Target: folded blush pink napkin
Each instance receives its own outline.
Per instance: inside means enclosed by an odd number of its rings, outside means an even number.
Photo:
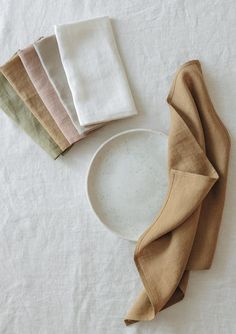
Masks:
[[[208,269],[211,265],[214,253],[224,205],[230,148],[230,139],[227,131],[215,111],[207,91],[199,61],[190,61],[181,67],[174,80],[168,99],[171,115],[171,127],[169,135],[169,192],[163,207],[159,215],[152,225],[141,236],[136,246],[134,257],[135,263],[140,275],[144,288],[126,316],[125,321],[127,325],[142,320],[152,320],[158,312],[179,301],[183,298],[187,287],[189,271],[194,270]]]
[[[22,63],[20,57],[16,54],[5,64],[1,67],[1,71],[10,84],[14,89],[19,96],[24,102],[40,123],[63,152],[64,151],[71,146],[71,145],[59,128],[49,112],[48,111],[33,85]]]
[[[34,86],[46,107],[62,132],[70,144],[72,144],[79,140],[83,138],[83,135],[80,135],[75,127],[72,122],[68,114],[62,104],[47,75],[33,46],[30,46],[25,49],[18,52],[22,62]]]
[[[55,35],[39,39],[39,40],[34,43],[34,47],[40,59],[42,65],[52,85],[60,100],[71,119],[76,128],[80,134],[86,134],[99,128],[104,125],[102,124],[84,127],[81,126],[79,122],[77,113],[74,104],[73,99],[61,59],[56,38]]]

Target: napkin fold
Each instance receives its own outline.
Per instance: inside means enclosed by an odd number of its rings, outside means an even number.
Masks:
[[[92,131],[96,129],[101,127],[101,125],[96,125],[84,127],[80,125],[77,113],[73,102],[73,98],[69,87],[66,75],[64,70],[59,51],[57,41],[55,35],[53,35],[38,40],[34,44],[35,49],[40,59],[42,65],[55,91],[77,130],[81,134],[87,134]]]
[[[70,144],[72,144],[83,138],[78,132],[62,104],[50,81],[49,80],[45,71],[41,63],[35,48],[32,45],[18,52],[20,58],[30,79],[47,109],[63,134]]]
[[[161,310],[181,300],[184,296],[186,289],[190,270],[208,269],[211,265],[214,253],[224,205],[230,147],[230,139],[227,131],[215,111],[207,91],[199,61],[195,60],[183,65],[177,73],[167,100],[170,108],[171,118],[171,127],[169,135],[169,191],[164,205],[159,215],[152,225],[145,231],[138,241],[135,251],[134,260],[144,286],[144,290],[140,294],[133,306],[125,317],[126,325],[142,320],[151,320]]]
[[[24,103],[16,93],[5,77],[0,72],[0,106],[7,116],[10,118],[42,148],[55,160],[62,152],[55,142],[53,140],[41,125],[35,117],[29,110]]]
[[[83,127],[94,124],[132,116],[137,113],[124,68],[117,47],[113,33],[111,23],[109,17],[103,17],[85,21],[63,25],[55,26],[55,32],[61,58],[65,71],[70,89],[72,93],[74,103],[80,123]]]
[[[42,101],[32,83],[24,67],[18,54],[15,54],[9,61],[0,68],[3,74],[16,92],[19,96],[24,102],[40,123],[59,147],[63,151],[70,147],[71,145],[65,137],[59,128],[49,112]]]

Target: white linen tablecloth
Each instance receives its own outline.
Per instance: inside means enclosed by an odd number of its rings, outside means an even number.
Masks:
[[[0,0],[0,63],[5,62],[17,49],[25,47],[42,35],[53,34],[53,25],[105,15],[111,16],[118,46],[126,68],[139,115],[131,119],[118,121],[103,128],[72,148],[64,158],[53,161],[4,115],[0,112],[0,257],[1,261],[0,280],[0,334],[116,334],[125,333],[132,334],[171,333],[232,334],[236,332],[235,312],[236,306],[236,273],[235,258],[236,226],[235,222],[236,210],[235,200],[236,178],[234,173],[236,165],[235,145],[236,137],[236,2],[232,0],[227,1],[139,0],[118,1],[114,0],[75,0],[61,1]],[[154,321],[124,327],[123,317],[139,292],[141,285],[133,260],[134,244],[119,238],[109,232],[99,223],[88,205],[85,188],[87,170],[91,157],[102,142],[120,131],[137,127],[151,128],[168,132],[169,124],[169,114],[166,98],[174,74],[180,64],[195,57],[201,61],[210,93],[217,111],[231,133],[232,147],[226,203],[224,215],[213,265],[210,271],[192,272],[185,300],[160,313]]]

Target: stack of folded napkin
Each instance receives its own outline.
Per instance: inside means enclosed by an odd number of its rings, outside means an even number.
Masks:
[[[34,44],[18,52],[0,68],[0,106],[4,112],[38,144],[55,159],[74,144],[84,138],[92,131],[99,128],[110,121],[131,116],[137,113],[126,75],[115,41],[109,17],[103,17],[76,23],[55,26],[55,35],[37,40]]]

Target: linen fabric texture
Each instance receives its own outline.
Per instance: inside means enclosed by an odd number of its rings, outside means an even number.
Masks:
[[[121,60],[114,37],[110,20],[108,17],[100,18],[63,25],[55,26],[55,32],[61,58],[65,71],[70,89],[72,93],[74,103],[81,126],[85,126],[127,117],[135,115],[137,112],[128,82],[124,67]]]
[[[38,120],[59,147],[63,151],[70,147],[71,145],[65,137],[59,128],[39,96],[28,75],[24,67],[18,54],[15,54],[8,62],[1,66],[1,70],[3,74],[19,96]]]
[[[125,317],[125,323],[128,325],[141,320],[151,320],[161,310],[174,304],[184,298],[190,270],[210,269],[214,253],[224,205],[230,148],[230,139],[227,131],[215,111],[207,91],[199,61],[195,60],[187,63],[181,67],[176,76],[167,99],[170,108],[171,124],[168,153],[169,159],[169,191],[164,205],[159,215],[152,225],[145,231],[138,241],[135,250],[134,259],[144,287],[133,306]]]
[[[60,100],[72,121],[77,130],[81,134],[87,134],[92,131],[102,126],[100,125],[96,125],[84,127],[80,125],[78,117],[73,101],[73,99],[61,59],[55,34],[38,40],[34,44],[35,49],[40,59],[42,65],[50,81]]]
[[[23,50],[19,51],[19,55],[24,66],[34,86],[47,109],[58,126],[63,134],[71,145],[82,138],[73,124],[71,120],[61,102],[51,83],[48,78],[46,73],[35,50],[32,45]]]
[[[10,118],[26,133],[43,149],[55,160],[62,152],[60,148],[56,144],[33,114],[29,110],[21,99],[16,93],[5,77],[0,72],[0,106],[6,115]]]

